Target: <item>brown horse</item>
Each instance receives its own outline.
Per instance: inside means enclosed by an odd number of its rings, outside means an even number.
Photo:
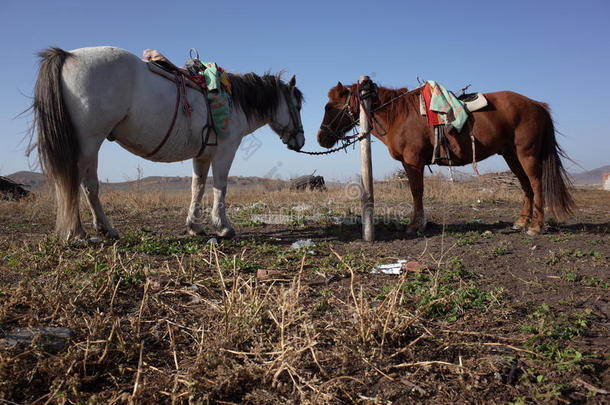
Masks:
[[[467,123],[459,134],[447,135],[453,166],[459,166],[484,159],[495,154],[501,154],[511,170],[517,177],[524,192],[523,204],[520,214],[513,227],[518,230],[528,227],[527,233],[531,235],[539,234],[543,227],[545,198],[550,213],[559,219],[571,216],[574,203],[569,191],[570,184],[561,160],[565,155],[556,141],[553,122],[547,105],[510,91],[484,94],[488,101],[488,106],[476,112],[471,112]],[[424,231],[426,223],[422,200],[424,188],[423,179],[424,166],[431,163],[434,144],[434,130],[427,125],[426,117],[420,114],[419,103],[421,88],[410,91],[404,88],[395,90],[379,87],[372,108],[373,134],[386,145],[391,156],[402,163],[409,180],[414,206],[408,232]],[[325,107],[325,115],[318,134],[318,141],[321,146],[330,148],[355,126],[360,107],[357,85],[343,86],[340,82],[328,92],[329,101]],[[474,159],[470,135],[474,137]]]

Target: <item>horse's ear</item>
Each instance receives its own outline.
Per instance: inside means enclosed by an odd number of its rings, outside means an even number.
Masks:
[[[294,74],[290,79],[288,85],[291,87],[295,87],[296,83],[296,77]]]
[[[340,81],[338,81],[337,86],[336,84],[337,89],[341,90],[344,87]]]

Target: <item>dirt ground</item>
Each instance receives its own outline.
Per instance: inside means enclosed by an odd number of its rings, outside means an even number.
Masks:
[[[51,235],[54,214],[50,196],[33,196],[22,202],[0,201],[0,338],[7,338],[16,327],[66,326],[74,333],[64,349],[52,352],[39,336],[30,344],[0,346],[0,400],[9,403],[243,403],[260,404],[325,403],[393,404],[515,403],[610,403],[610,192],[579,189],[575,193],[579,208],[574,217],[564,223],[550,222],[544,234],[533,238],[510,228],[521,204],[518,190],[432,183],[425,200],[429,223],[426,233],[407,237],[404,228],[410,209],[407,188],[381,186],[377,195],[377,243],[361,242],[359,224],[336,224],[336,218],[358,215],[358,203],[348,186],[337,186],[326,192],[250,191],[228,194],[228,213],[237,231],[237,237],[209,244],[211,235],[189,236],[184,231],[188,194],[180,194],[112,192],[104,197],[108,215],[122,235],[118,241],[62,244]],[[402,259],[414,262],[400,275],[373,274],[372,267]],[[287,215],[286,224],[261,224],[260,215]],[[294,241],[309,239],[313,246],[292,250]],[[261,269],[273,270],[270,276],[257,275]],[[83,212],[87,225],[90,230],[90,215]]]

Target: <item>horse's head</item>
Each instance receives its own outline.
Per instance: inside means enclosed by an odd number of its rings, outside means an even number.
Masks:
[[[354,106],[358,102],[353,98],[356,97],[351,87],[345,87],[339,81],[336,86],[330,89],[328,96],[329,100],[325,107],[325,114],[322,123],[318,132],[318,142],[322,147],[330,148],[336,144],[343,136],[355,126],[357,118]]]
[[[296,150],[300,150],[303,146],[305,142],[304,132],[302,124],[300,112],[302,105],[303,97],[301,92],[296,86],[296,79],[293,75],[287,84],[283,83],[279,86],[281,94],[281,99],[269,125],[279,135],[283,142],[289,149]]]

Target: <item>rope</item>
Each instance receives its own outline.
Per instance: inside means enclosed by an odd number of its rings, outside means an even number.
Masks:
[[[341,150],[345,150],[350,146],[360,141],[365,138],[369,134],[364,134],[358,135],[357,133],[351,136],[339,138],[341,140],[351,139],[349,142],[345,142],[342,146],[327,150],[328,151],[318,151],[320,152],[313,151],[309,151],[295,150],[295,152],[314,156],[318,156],[331,154]],[[409,91],[405,91],[397,96],[382,104],[370,112],[370,116],[376,121],[373,114],[388,105],[392,103],[397,99],[400,98],[409,93]],[[346,105],[342,111],[344,111],[346,106],[350,116],[354,116],[349,109],[349,101],[351,97],[351,91],[349,96],[348,96]],[[359,123],[359,119],[353,119],[352,123],[353,123],[355,127]],[[336,116],[331,123],[335,121],[337,118]],[[367,119],[369,115],[367,112]]]
[[[309,151],[295,150],[295,152],[304,154],[309,155],[317,156],[331,154],[341,150],[347,149],[350,146],[360,141],[365,138],[369,134],[355,134],[353,139],[349,141],[344,143],[342,146],[331,149],[324,151],[312,151],[314,152]]]

